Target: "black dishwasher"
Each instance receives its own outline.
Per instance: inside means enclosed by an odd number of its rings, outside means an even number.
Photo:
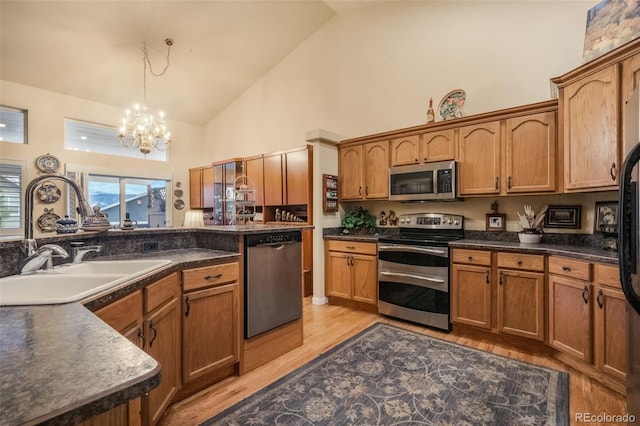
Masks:
[[[244,335],[246,339],[250,338],[300,318],[302,314],[302,252],[301,243],[302,239],[300,231],[282,231],[268,234],[251,234],[245,235],[245,248]]]

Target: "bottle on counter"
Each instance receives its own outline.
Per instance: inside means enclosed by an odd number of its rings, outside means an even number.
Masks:
[[[427,112],[427,118],[426,122],[429,123],[433,123],[435,120],[435,114],[433,109],[433,105],[432,98],[430,98],[429,102],[429,106]]]

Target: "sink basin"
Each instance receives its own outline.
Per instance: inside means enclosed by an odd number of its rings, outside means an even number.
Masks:
[[[151,260],[133,260],[111,261],[89,261],[73,264],[66,264],[55,267],[51,272],[57,274],[124,274],[131,275],[131,277],[140,276],[152,271],[163,266],[168,265],[172,261],[161,259],[155,259]]]
[[[144,275],[171,263],[171,260],[159,259],[151,260],[93,261],[61,265],[47,271],[39,271],[33,274],[11,276],[0,279],[0,305],[27,305],[56,304],[74,302],[113,288],[118,285]]]
[[[75,275],[57,274],[33,274],[12,276],[0,279],[0,305],[25,305],[66,303],[76,301],[112,287],[128,280],[128,276],[123,274],[105,274],[97,275],[79,274]]]

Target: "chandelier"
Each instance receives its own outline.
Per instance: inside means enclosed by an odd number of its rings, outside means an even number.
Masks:
[[[159,112],[157,117],[150,113],[149,109],[146,105],[146,85],[147,63],[152,76],[158,77],[164,75],[169,65],[169,58],[173,40],[168,38],[164,41],[168,47],[167,51],[166,64],[163,70],[159,74],[154,73],[149,57],[146,45],[142,47],[143,53],[143,105],[135,104],[133,110],[134,111],[126,110],[126,117],[122,119],[122,124],[119,135],[121,144],[126,147],[138,148],[145,156],[154,148],[160,151],[166,151],[171,141],[171,135],[167,128],[163,111]]]

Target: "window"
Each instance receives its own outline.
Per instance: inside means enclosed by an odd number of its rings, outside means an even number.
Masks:
[[[120,144],[119,131],[116,127],[76,120],[67,118],[65,121],[65,149],[72,150],[144,159],[143,158],[160,161],[167,161],[167,151],[152,150],[146,157],[137,149],[133,148],[128,148]]]
[[[18,235],[23,231],[22,208],[22,190],[25,173],[25,164],[21,162],[16,162],[8,160],[3,160],[0,163],[0,235]]]
[[[15,108],[0,106],[0,141],[22,144],[27,144],[27,111]]]
[[[119,225],[128,214],[130,219],[137,222],[137,227],[148,228],[165,227],[167,223],[166,206],[166,189],[169,183],[165,180],[159,180],[88,174],[87,183],[88,201],[91,206],[100,206],[100,211],[108,215],[109,220],[112,225]]]

